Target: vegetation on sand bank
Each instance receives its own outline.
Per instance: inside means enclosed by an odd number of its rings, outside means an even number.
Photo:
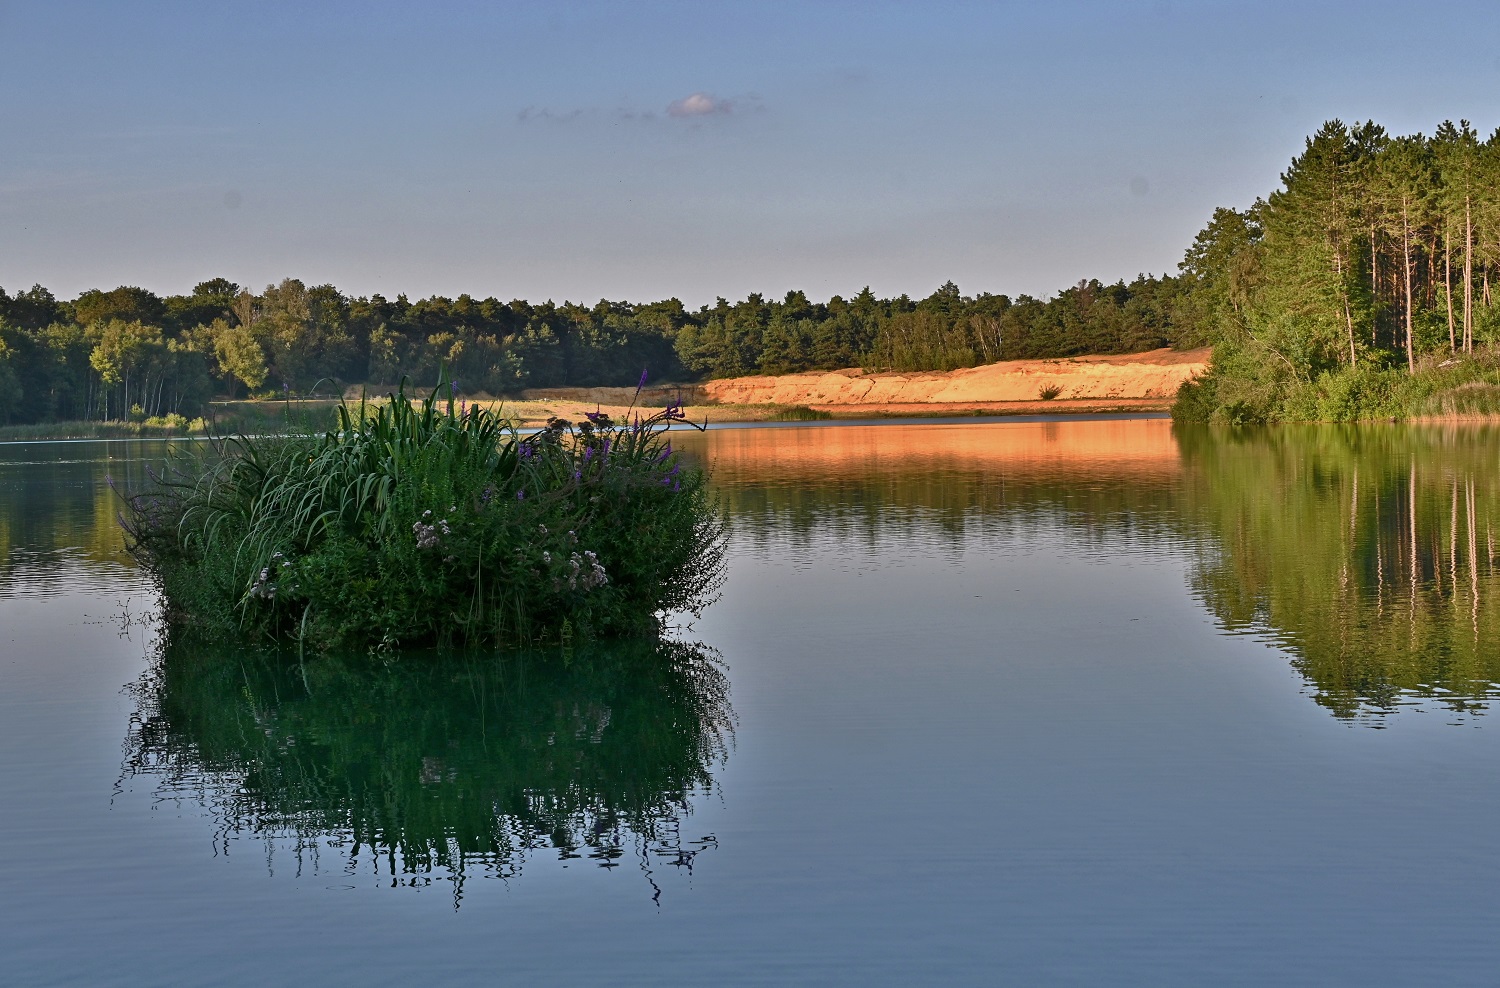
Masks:
[[[148,489],[127,496],[128,549],[161,583],[172,620],[227,638],[296,639],[318,648],[517,643],[657,632],[666,611],[699,611],[715,595],[722,572],[724,526],[701,472],[680,463],[667,429],[683,413],[674,405],[626,426],[595,413],[577,426],[557,419],[538,434],[522,436],[491,410],[456,403],[447,384],[418,404],[399,392],[388,403],[340,405],[337,427],[321,435],[237,437],[178,454]]]

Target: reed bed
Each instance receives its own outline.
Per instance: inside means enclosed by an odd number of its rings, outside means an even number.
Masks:
[[[129,493],[122,518],[130,552],[161,584],[171,621],[227,638],[296,640],[316,648],[361,647],[376,651],[419,645],[507,645],[656,633],[669,612],[699,612],[715,595],[723,577],[724,522],[700,471],[683,463],[670,445],[669,427],[683,416],[676,404],[623,424],[597,412],[576,425],[555,419],[541,432],[524,436],[494,410],[457,403],[446,384],[415,403],[401,389],[386,402],[341,402],[335,427],[320,435],[233,437],[177,454],[147,490]]]

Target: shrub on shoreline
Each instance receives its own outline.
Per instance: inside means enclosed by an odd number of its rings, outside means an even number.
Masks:
[[[400,391],[389,403],[340,405],[338,427],[321,435],[230,438],[196,454],[180,454],[151,490],[129,495],[124,519],[131,553],[160,581],[172,619],[224,637],[299,640],[318,648],[474,644],[512,645],[544,640],[624,636],[655,632],[667,611],[698,611],[714,597],[721,579],[724,528],[701,471],[685,467],[669,443],[667,427],[682,414],[676,405],[624,426],[596,413],[577,426],[556,419],[540,433],[523,436],[490,410],[439,400],[438,391],[416,406]]]
[[[1485,346],[1468,355],[1428,355],[1411,374],[1403,367],[1380,366],[1374,363],[1326,369],[1315,375],[1296,375],[1287,365],[1251,359],[1249,354],[1226,347],[1216,351],[1208,374],[1182,384],[1171,412],[1175,421],[1241,425],[1274,422],[1351,422],[1382,419],[1490,417],[1500,413],[1500,349]]]
[[[773,422],[804,421],[820,421],[831,420],[833,417],[831,413],[802,405],[792,405],[773,413],[768,420]]]

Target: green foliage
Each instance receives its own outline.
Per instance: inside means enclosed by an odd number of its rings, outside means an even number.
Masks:
[[[1050,401],[1055,399],[1061,395],[1063,390],[1061,386],[1054,383],[1043,384],[1039,389],[1038,396],[1042,401]]]
[[[522,437],[488,409],[458,407],[445,387],[417,404],[398,391],[386,404],[340,404],[337,426],[322,435],[228,439],[204,457],[180,456],[156,486],[128,498],[131,551],[160,581],[175,618],[226,637],[296,638],[320,648],[380,644],[521,643],[559,637],[568,626],[587,638],[656,632],[665,612],[698,610],[712,597],[721,575],[723,528],[700,471],[684,468],[667,437],[667,426],[682,413],[676,405],[626,427],[597,414],[575,428],[558,420],[540,434]]]
[[[19,376],[16,371],[15,365],[19,362],[15,352],[6,341],[5,327],[0,323],[0,424],[8,424],[21,408],[24,392]]]
[[[757,294],[689,312],[678,299],[642,304],[602,300],[593,306],[471,298],[346,297],[331,285],[310,286],[290,277],[255,294],[221,277],[198,283],[191,294],[160,297],[135,287],[87,291],[72,302],[60,302],[40,286],[11,297],[0,288],[0,320],[13,328],[11,368],[27,400],[13,402],[12,417],[20,421],[121,420],[135,404],[147,415],[203,413],[210,397],[300,394],[367,381],[384,388],[401,379],[433,381],[444,366],[467,394],[510,395],[529,387],[630,386],[645,366],[659,380],[863,367],[907,371],[945,370],[1008,359],[1133,352],[1200,339],[1183,279],[1141,276],[1129,284],[1082,281],[1049,301],[984,294],[968,298],[950,281],[924,299],[878,299],[868,290],[816,304],[796,290],[777,302]]]
[[[1482,360],[1500,328],[1500,309],[1491,286],[1500,258],[1500,130],[1483,144],[1467,122],[1441,124],[1435,136],[1392,137],[1372,121],[1351,127],[1335,119],[1322,126],[1282,176],[1282,187],[1244,213],[1219,209],[1181,262],[1182,277],[1188,281],[1187,304],[1178,314],[1204,329],[1215,350],[1210,376],[1184,390],[1175,416],[1184,421],[1255,422],[1312,419],[1336,420],[1426,414],[1435,406],[1474,407],[1468,400],[1435,398],[1433,365],[1445,359]]]
[[[797,405],[780,409],[770,417],[770,421],[818,421],[831,420],[833,417],[831,413],[801,405]]]

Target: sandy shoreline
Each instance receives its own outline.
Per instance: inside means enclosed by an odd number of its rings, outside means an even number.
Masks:
[[[898,403],[802,406],[827,414],[832,420],[931,418],[998,418],[1029,415],[1156,414],[1170,411],[1170,399],[1060,399],[1051,401],[940,403]],[[521,400],[486,403],[521,426],[540,426],[553,417],[573,421],[581,420],[586,413],[603,412],[620,422],[636,414],[649,415],[659,408],[567,400]],[[743,423],[785,421],[780,417],[792,406],[770,404],[758,405],[734,404],[691,404],[683,406],[687,418],[697,423]]]
[[[1181,383],[1206,372],[1210,352],[1207,348],[1189,351],[1159,350],[1136,354],[1008,361],[945,372],[868,372],[858,369],[720,379],[693,385],[651,387],[641,394],[638,404],[655,408],[679,398],[691,419],[727,422],[775,420],[789,409],[809,409],[837,418],[1005,416],[1043,414],[1157,413],[1169,410]],[[636,392],[629,388],[561,388],[526,390],[520,400],[493,403],[524,423],[537,424],[552,416],[573,420],[597,409],[618,418],[627,411]],[[1042,400],[1044,390],[1056,393],[1052,400]]]

